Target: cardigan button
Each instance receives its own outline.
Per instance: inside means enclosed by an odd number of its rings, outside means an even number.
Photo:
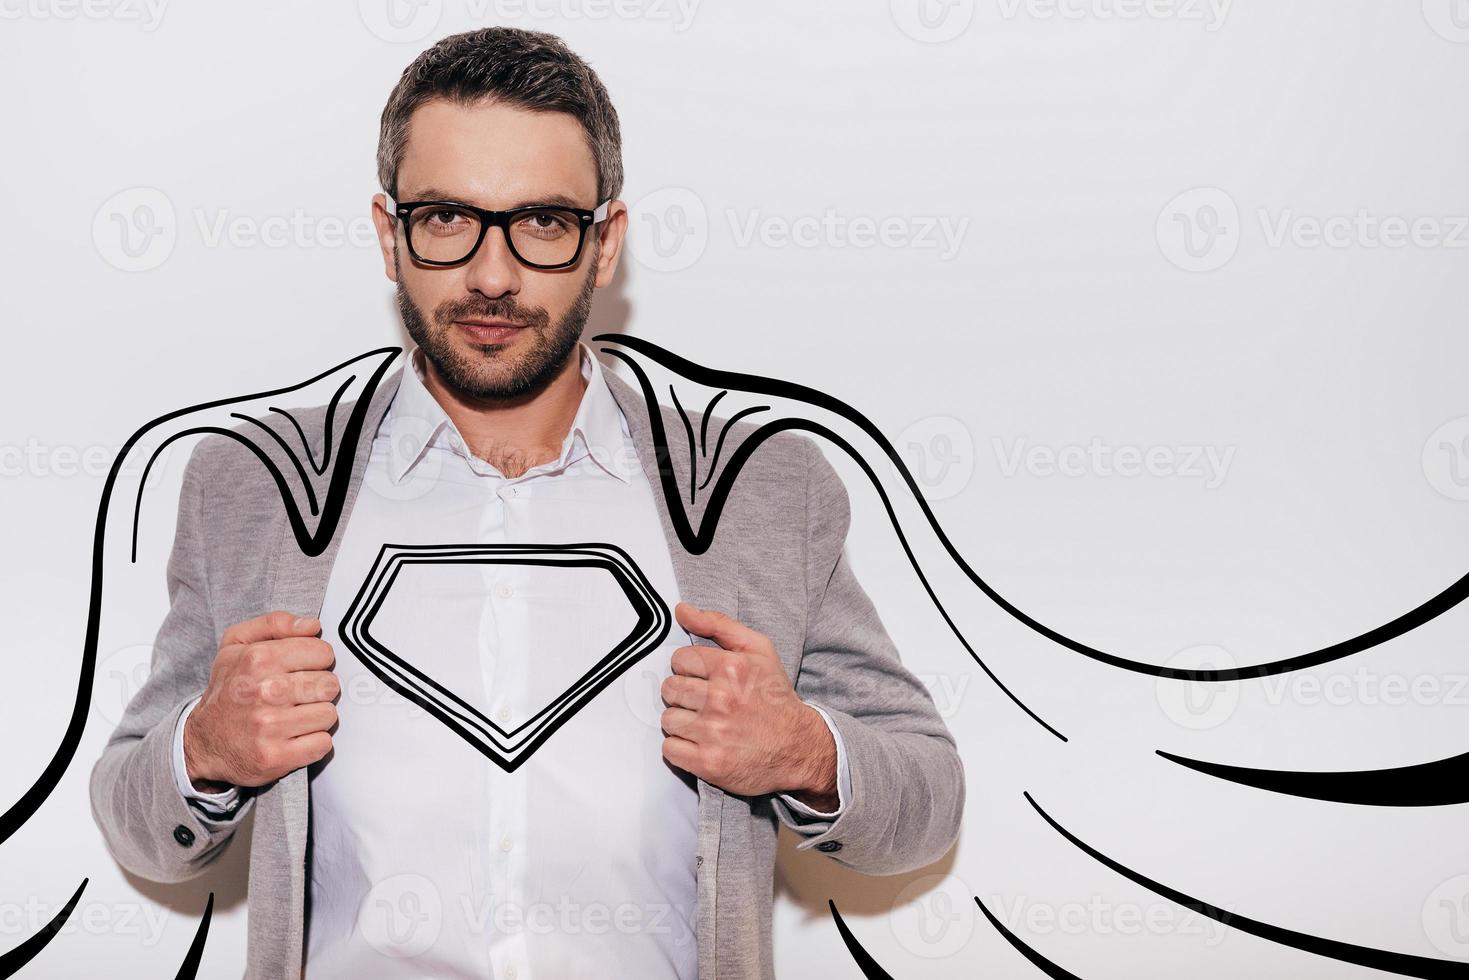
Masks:
[[[188,827],[181,824],[174,829],[173,834],[178,843],[186,847],[192,845],[195,839],[195,833]]]
[[[829,840],[816,845],[816,849],[822,852],[829,853],[839,851],[843,846],[841,842],[833,840]]]

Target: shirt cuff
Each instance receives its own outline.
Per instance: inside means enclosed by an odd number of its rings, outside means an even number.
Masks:
[[[836,747],[838,796],[838,806],[836,810],[824,813],[813,808],[787,794],[779,794],[782,801],[786,803],[796,817],[803,818],[807,821],[833,821],[843,813],[851,794],[851,783],[845,747],[841,734],[825,711],[818,705],[808,702],[802,702],[815,709],[831,732]]]
[[[188,776],[184,751],[184,725],[189,715],[202,697],[202,693],[193,699],[180,714],[174,733],[173,744],[173,767],[177,788],[185,800],[195,802],[209,817],[224,818],[240,803],[239,787],[231,786],[219,793],[205,793],[195,788]]]

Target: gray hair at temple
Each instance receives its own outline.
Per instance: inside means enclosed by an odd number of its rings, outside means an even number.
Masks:
[[[597,168],[598,202],[619,197],[624,182],[619,120],[608,93],[591,67],[554,34],[507,27],[491,27],[449,35],[421,53],[403,72],[382,113],[377,158],[378,179],[385,193],[397,200],[397,174],[408,139],[410,116],[423,103],[439,98],[462,105],[472,105],[488,99],[530,111],[565,112],[575,117],[583,128]]]

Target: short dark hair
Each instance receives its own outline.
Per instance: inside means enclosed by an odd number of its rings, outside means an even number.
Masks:
[[[618,116],[605,88],[591,67],[554,34],[507,27],[491,27],[449,35],[421,53],[403,72],[382,113],[377,158],[378,179],[384,191],[397,201],[397,176],[407,141],[410,117],[423,103],[440,98],[465,106],[491,99],[529,111],[565,112],[574,116],[583,128],[597,168],[598,203],[621,195],[623,172]]]

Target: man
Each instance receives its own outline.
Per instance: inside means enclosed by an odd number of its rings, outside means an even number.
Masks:
[[[775,831],[782,822],[830,858],[867,873],[896,873],[936,861],[958,837],[964,776],[953,742],[922,685],[906,670],[842,553],[850,514],[842,482],[809,437],[779,433],[751,456],[724,505],[716,542],[697,557],[681,548],[658,484],[647,402],[580,342],[594,290],[611,282],[627,228],[617,116],[596,74],[552,35],[494,27],[445,38],[407,67],[383,114],[373,215],[405,325],[416,346],[406,365],[372,392],[341,524],[322,555],[304,555],[288,527],[276,488],[258,460],[221,435],[202,440],[187,465],[169,571],[171,608],[156,641],[152,671],[92,772],[92,809],[115,858],[138,875],[172,882],[202,874],[253,808],[248,976],[768,978]],[[569,548],[589,542],[611,547],[677,620],[648,653],[533,748],[508,749],[637,618],[624,592],[604,570],[483,559],[510,545]],[[390,551],[466,545],[458,560],[406,566],[383,585],[375,574]],[[297,412],[308,444],[330,446],[331,412]],[[394,681],[367,645],[399,665]],[[366,622],[355,617],[364,595],[375,603]],[[730,451],[751,430],[732,426]]]

